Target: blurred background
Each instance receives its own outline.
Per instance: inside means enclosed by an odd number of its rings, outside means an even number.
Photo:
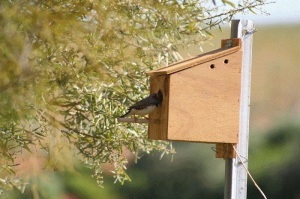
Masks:
[[[238,16],[242,19],[252,19],[258,31],[254,34],[252,76],[250,130],[249,161],[249,170],[268,198],[295,199],[300,199],[300,68],[300,11],[296,10],[300,7],[300,1],[288,2],[281,0],[265,6],[265,10],[271,14],[269,16],[265,14]],[[56,198],[64,193],[62,198],[115,198],[126,199],[141,198],[145,199],[174,198],[201,198],[208,199],[223,198],[225,160],[215,158],[215,152],[211,149],[214,145],[207,144],[174,142],[173,146],[177,149],[172,162],[171,157],[167,156],[160,159],[161,154],[143,155],[136,165],[133,160],[128,166],[128,173],[132,181],[121,185],[113,182],[112,177],[107,177],[103,190],[99,188],[91,177],[91,171],[83,168],[81,173],[73,173],[65,172],[54,174],[44,174],[43,178],[49,179],[46,184],[41,183],[39,188],[44,194],[45,198]],[[221,39],[229,38],[229,27],[224,27],[223,32],[216,31],[213,43],[202,48],[205,52],[219,47]],[[248,199],[263,198],[252,182],[248,180]],[[189,54],[194,55],[203,53],[198,49],[190,49]],[[21,196],[17,191],[13,194],[15,198],[26,198],[26,194]],[[31,190],[28,189],[28,198]]]

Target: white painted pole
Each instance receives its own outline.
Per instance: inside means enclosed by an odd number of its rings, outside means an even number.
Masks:
[[[252,54],[252,47],[254,27],[253,22],[249,20],[233,20],[231,24],[231,38],[242,38],[243,57],[242,68],[242,79],[240,105],[240,124],[239,141],[237,147],[237,151],[244,159],[242,160],[245,166],[248,167],[248,151],[249,129],[250,105],[250,96],[251,76]],[[233,159],[226,159],[225,166],[225,178],[224,199],[247,199],[247,173],[245,169],[241,163],[240,163],[238,157]]]

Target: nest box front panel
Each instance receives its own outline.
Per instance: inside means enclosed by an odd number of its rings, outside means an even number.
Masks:
[[[160,140],[167,140],[168,138],[168,125],[169,103],[169,92],[170,76],[168,75],[160,75],[156,76],[151,76],[150,79],[150,93],[155,93],[159,91],[160,90],[161,91],[163,95],[163,99],[161,105],[160,105],[151,113],[149,115],[150,122],[148,126],[148,135],[149,139]]]
[[[238,143],[239,122],[239,118],[241,83],[242,52],[239,51],[232,54],[180,71],[169,75],[168,102],[164,102],[168,104],[167,125],[167,139],[171,140],[192,141],[215,143]]]

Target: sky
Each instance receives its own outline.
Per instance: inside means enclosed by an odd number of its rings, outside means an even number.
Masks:
[[[260,14],[258,11],[257,15],[250,13],[246,15],[236,15],[235,19],[248,19],[252,20],[255,24],[276,24],[295,23],[299,23],[300,25],[300,0],[273,0],[269,0],[269,2],[273,2],[275,1],[275,3],[270,4],[263,6],[264,10],[268,12],[271,15]],[[231,1],[234,2],[238,2],[236,1]]]

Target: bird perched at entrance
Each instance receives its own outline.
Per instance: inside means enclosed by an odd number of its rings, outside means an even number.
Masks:
[[[163,97],[162,93],[159,89],[158,93],[151,94],[151,95],[144,99],[129,107],[128,112],[125,114],[120,117],[122,118],[132,115],[139,115],[141,116],[149,114],[160,104],[161,104]]]

